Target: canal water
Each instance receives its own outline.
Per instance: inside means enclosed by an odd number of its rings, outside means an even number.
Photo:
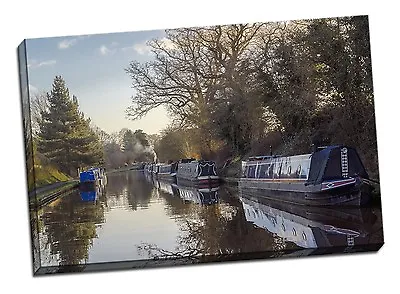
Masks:
[[[36,227],[39,242],[35,246],[36,256],[40,256],[40,269],[51,271],[67,271],[70,266],[72,271],[81,270],[116,268],[125,263],[129,267],[140,267],[216,261],[305,255],[376,250],[383,242],[383,235],[381,211],[379,206],[364,208],[338,209],[302,207],[279,203],[272,203],[247,195],[241,194],[234,185],[225,185],[201,189],[176,184],[151,178],[139,171],[127,171],[109,174],[105,184],[93,191],[83,191],[76,189],[39,210]]]

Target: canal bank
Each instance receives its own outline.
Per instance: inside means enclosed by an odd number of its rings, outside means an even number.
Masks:
[[[71,180],[73,181],[60,182],[54,183],[46,186],[40,187],[29,193],[29,205],[32,209],[33,207],[37,208],[47,204],[69,191],[74,189],[79,186],[79,180]]]

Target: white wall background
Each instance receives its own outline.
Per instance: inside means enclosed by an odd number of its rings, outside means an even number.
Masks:
[[[397,188],[395,174],[399,156],[397,137],[398,113],[399,105],[398,78],[398,11],[392,1],[370,1],[328,1],[220,1],[212,0],[190,1],[131,1],[127,4],[120,0],[108,1],[53,1],[35,0],[3,3],[0,14],[1,39],[0,44],[1,158],[0,163],[2,189],[0,193],[3,207],[0,211],[1,221],[0,256],[2,293],[19,293],[21,289],[27,293],[84,293],[117,293],[121,291],[134,293],[181,292],[207,293],[268,292],[365,293],[394,292],[398,272],[395,261],[398,257],[399,221],[398,215],[400,192]],[[382,191],[385,246],[376,254],[362,254],[341,256],[231,263],[188,267],[51,276],[39,278],[31,278],[31,257],[25,184],[24,179],[24,163],[16,48],[24,38],[29,38],[170,28],[189,26],[343,16],[366,14],[370,15],[370,24],[380,167]]]

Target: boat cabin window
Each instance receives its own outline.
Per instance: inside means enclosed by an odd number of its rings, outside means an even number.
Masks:
[[[266,176],[266,174],[268,170],[267,164],[263,164],[261,162],[258,166],[257,178],[265,178]]]
[[[272,178],[272,165],[269,163],[260,163],[258,167],[258,178]]]
[[[250,178],[255,178],[256,165],[255,164],[253,165],[249,165],[247,168],[247,177]]]
[[[335,149],[330,152],[328,161],[323,178],[327,180],[341,178],[341,158],[340,149]]]
[[[276,161],[273,167],[273,178],[280,178],[281,173],[282,169],[282,162]]]

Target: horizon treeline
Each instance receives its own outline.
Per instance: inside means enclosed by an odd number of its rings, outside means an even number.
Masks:
[[[31,113],[33,144],[33,151],[36,186],[44,185],[52,182],[65,180],[78,176],[79,171],[86,168],[100,165],[109,168],[118,168],[136,161],[152,161],[154,157],[154,152],[151,148],[146,134],[141,130],[132,131],[125,128],[117,133],[108,134],[92,123],[79,108],[78,98],[70,93],[65,81],[61,76],[55,76],[51,91],[37,94],[31,98]]]
[[[147,45],[154,56],[154,60],[143,63],[132,61],[125,69],[131,80],[135,93],[132,97],[132,104],[126,111],[131,120],[139,119],[156,107],[165,107],[175,122],[163,131],[154,145],[159,158],[173,160],[188,156],[215,160],[221,163],[229,159],[269,153],[269,145],[274,153],[285,154],[309,153],[313,144],[347,144],[357,148],[368,171],[373,177],[378,178],[378,164],[368,16],[353,16],[335,18],[186,28],[167,30],[165,37],[149,41]]]

